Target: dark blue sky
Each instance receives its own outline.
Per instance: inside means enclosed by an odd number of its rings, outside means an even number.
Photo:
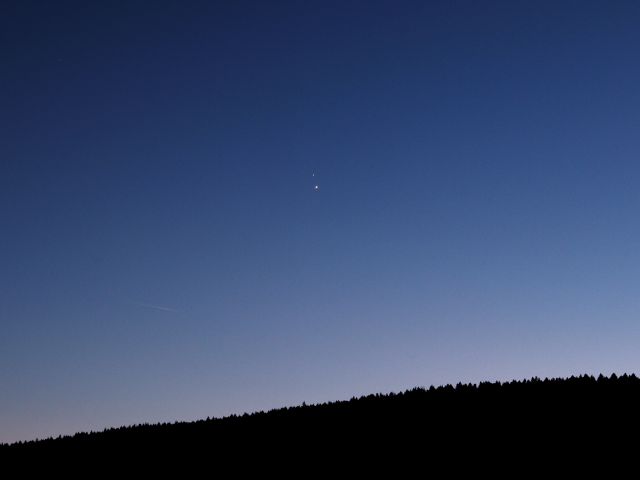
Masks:
[[[188,420],[446,383],[640,371],[640,188],[640,5],[636,2],[15,2],[0,4],[0,442],[145,422]]]

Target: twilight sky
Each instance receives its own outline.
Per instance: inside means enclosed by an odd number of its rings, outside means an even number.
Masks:
[[[0,3],[0,443],[138,423],[188,420],[449,383],[640,371],[640,4],[634,1],[356,2],[309,2],[49,2],[13,1]]]

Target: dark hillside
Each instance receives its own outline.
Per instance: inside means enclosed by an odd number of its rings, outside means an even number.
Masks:
[[[372,395],[339,402],[295,407],[188,423],[137,425],[50,439],[0,446],[3,465],[16,460],[25,465],[45,465],[71,466],[86,462],[106,468],[132,462],[152,469],[213,462],[219,465],[232,464],[241,470],[281,465],[291,466],[301,461],[319,468],[348,463],[357,468],[374,468],[410,462],[454,462],[457,468],[486,464],[519,461],[543,465],[554,459],[579,457],[590,462],[613,452],[619,457],[636,446],[639,423],[640,380],[634,375],[584,377],[488,383],[412,389],[398,394]]]

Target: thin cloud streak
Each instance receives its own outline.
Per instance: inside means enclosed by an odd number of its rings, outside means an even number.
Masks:
[[[153,305],[136,302],[131,302],[134,303],[134,304],[146,307],[158,309],[175,312],[179,312],[177,310],[160,306]]]

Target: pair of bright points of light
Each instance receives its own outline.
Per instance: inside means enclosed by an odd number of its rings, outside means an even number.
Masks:
[[[318,189],[318,186],[315,186],[315,189]],[[315,174],[313,174],[311,175],[315,177]]]

